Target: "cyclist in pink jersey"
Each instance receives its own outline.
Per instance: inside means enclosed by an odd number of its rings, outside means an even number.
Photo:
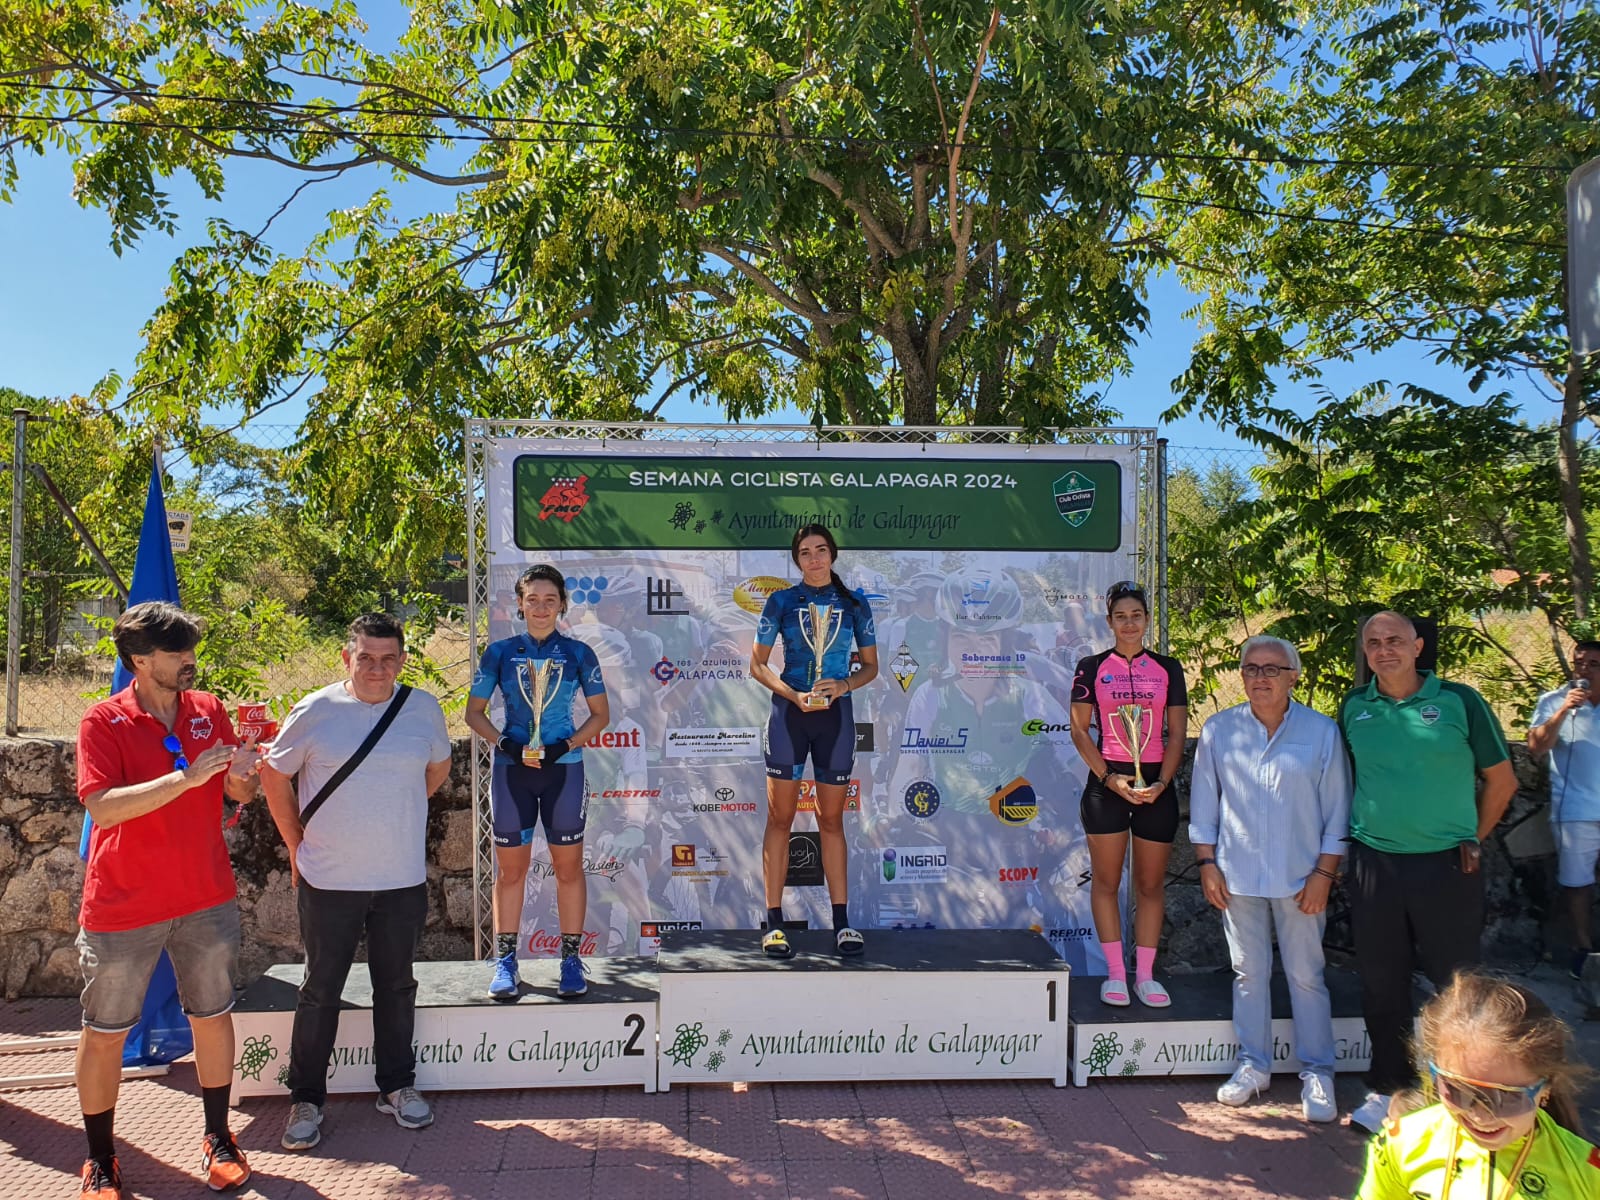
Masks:
[[[1079,660],[1075,673],[1070,716],[1073,741],[1090,774],[1081,801],[1081,817],[1090,852],[1092,872],[1091,903],[1097,935],[1108,963],[1108,977],[1101,985],[1102,1002],[1120,1007],[1129,1004],[1118,895],[1131,832],[1135,905],[1136,996],[1149,1007],[1168,1007],[1171,998],[1152,972],[1163,921],[1165,875],[1179,820],[1177,798],[1172,783],[1183,755],[1187,725],[1187,690],[1182,666],[1174,659],[1144,648],[1149,615],[1145,591],[1131,580],[1114,584],[1107,594],[1107,621],[1116,639],[1111,649]],[[1146,786],[1135,787],[1135,761]],[[1133,707],[1138,709],[1136,724],[1123,718]]]

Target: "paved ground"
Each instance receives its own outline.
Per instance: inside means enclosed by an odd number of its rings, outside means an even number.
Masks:
[[[768,1197],[801,1200],[939,1200],[943,1197],[1126,1198],[1133,1200],[1283,1197],[1336,1200],[1354,1195],[1364,1143],[1362,1131],[1342,1125],[1310,1126],[1299,1116],[1297,1079],[1280,1077],[1266,1100],[1239,1111],[1214,1103],[1216,1079],[1103,1081],[1081,1090],[1042,1084],[891,1084],[680,1087],[660,1096],[624,1088],[479,1092],[438,1095],[435,1127],[410,1133],[374,1111],[371,1097],[333,1097],[327,1109],[324,1144],[305,1154],[279,1150],[285,1102],[254,1098],[240,1105],[233,1128],[256,1173],[244,1196],[280,1200],[411,1198],[478,1200]],[[208,1195],[195,1176],[202,1116],[192,1065],[182,1061],[168,1077],[124,1083],[117,1128],[129,1197],[170,1200]],[[46,1200],[75,1196],[84,1142],[72,1087],[0,1093],[0,1200]],[[14,1002],[0,1011],[0,1040],[75,1031],[78,1009],[72,1000]],[[1549,966],[1534,969],[1528,980],[1574,1023],[1587,1061],[1600,1065],[1600,1022],[1585,1022],[1571,985]],[[0,1056],[6,1076],[71,1070],[70,1052]],[[1341,1111],[1359,1101],[1359,1081],[1340,1077]],[[1587,1096],[1590,1129],[1600,1128],[1599,1085]]]
[[[1341,1126],[1309,1127],[1298,1115],[1298,1081],[1284,1078],[1265,1102],[1245,1110],[1226,1109],[1212,1099],[1216,1082],[1114,1081],[1079,1089],[1037,1084],[892,1084],[681,1087],[657,1096],[622,1088],[458,1093],[436,1097],[438,1121],[431,1129],[409,1133],[374,1111],[370,1097],[335,1097],[328,1105],[323,1146],[293,1155],[278,1149],[285,1107],[282,1101],[248,1100],[239,1109],[234,1129],[256,1172],[246,1196],[288,1200],[388,1197],[493,1200],[738,1196],[844,1200],[934,1200],[943,1196],[1197,1198],[1301,1197],[1328,1200],[1353,1195],[1363,1140]],[[118,1109],[118,1132],[129,1195],[164,1200],[206,1194],[194,1174],[202,1118],[192,1066],[180,1062],[169,1077],[125,1083]],[[65,1087],[6,1092],[0,1100],[0,1199],[32,1200],[74,1196],[84,1144],[73,1089]],[[51,1000],[12,1003],[0,1018],[0,1037],[34,1037],[75,1027],[75,1003]],[[0,1056],[8,1076],[71,1069],[70,1053]],[[1341,1098],[1347,1107],[1357,1085],[1344,1079]]]

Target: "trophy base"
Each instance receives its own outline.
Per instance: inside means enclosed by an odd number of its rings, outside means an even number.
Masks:
[[[536,750],[530,747],[524,749],[520,759],[525,767],[534,768],[542,767],[543,761],[543,755],[542,750]]]

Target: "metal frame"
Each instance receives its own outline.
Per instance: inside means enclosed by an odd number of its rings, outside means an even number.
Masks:
[[[503,438],[520,437],[649,442],[836,444],[862,442],[911,450],[932,445],[1119,445],[1136,450],[1135,549],[1139,579],[1156,599],[1157,634],[1161,650],[1167,650],[1166,503],[1165,441],[1150,427],[1092,427],[1036,435],[1015,427],[933,426],[840,426],[821,429],[807,425],[761,425],[628,423],[534,420],[487,420],[469,417],[465,422],[469,656],[475,664],[486,642],[489,601],[488,514],[486,508],[486,468],[490,443]],[[474,735],[470,752],[473,815],[473,915],[476,955],[488,959],[493,952],[492,893],[494,874],[492,819],[488,797],[493,748]]]

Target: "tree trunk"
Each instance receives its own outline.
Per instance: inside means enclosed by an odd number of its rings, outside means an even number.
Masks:
[[[1581,358],[1574,354],[1570,359],[1563,390],[1562,415],[1559,428],[1558,469],[1561,501],[1570,556],[1570,577],[1574,601],[1574,617],[1581,621],[1588,619],[1594,586],[1594,577],[1581,489],[1581,457],[1576,428],[1582,416],[1583,367]]]

